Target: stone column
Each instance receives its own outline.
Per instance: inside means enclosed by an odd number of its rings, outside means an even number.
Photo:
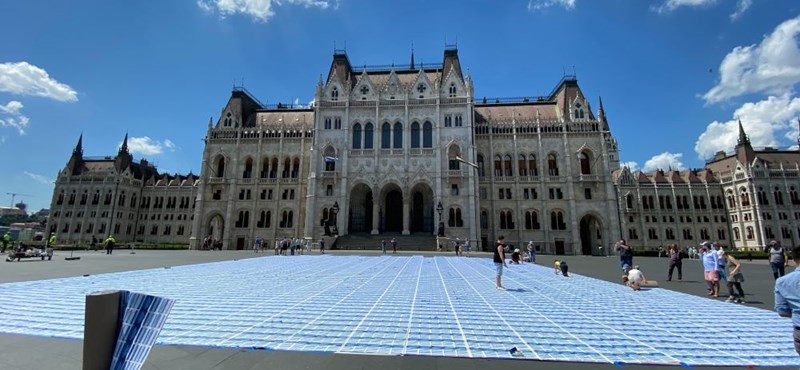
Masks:
[[[379,226],[380,202],[376,202],[378,192],[373,190],[373,195],[372,220],[372,226],[371,235],[379,235]]]
[[[409,212],[410,208],[408,198],[409,197],[405,196],[403,198],[403,215],[402,213],[403,227],[402,234],[404,235],[408,235],[410,234],[409,227]]]

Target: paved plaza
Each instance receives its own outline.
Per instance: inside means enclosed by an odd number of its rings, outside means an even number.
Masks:
[[[328,354],[358,362],[366,357],[349,354],[371,354],[392,363],[394,356],[441,358],[486,365],[485,359],[507,359],[503,367],[518,363],[543,364],[526,360],[577,362],[599,366],[641,364],[684,366],[719,365],[742,367],[800,366],[800,360],[792,346],[790,321],[771,312],[771,276],[764,275],[768,267],[757,262],[745,264],[749,305],[737,305],[697,296],[704,292],[697,261],[685,261],[684,282],[661,283],[666,288],[635,292],[614,281],[619,274],[615,258],[569,256],[573,277],[556,276],[548,265],[512,265],[503,278],[508,291],[495,291],[492,261],[486,258],[459,258],[441,254],[433,256],[320,255],[282,257],[241,252],[169,252],[137,251],[136,255],[123,250],[111,256],[92,252],[81,252],[81,261],[65,261],[59,255],[49,262],[34,261],[2,264],[0,282],[21,281],[0,286],[0,329],[3,348],[42,337],[82,339],[84,294],[100,290],[123,289],[175,298],[176,304],[148,363],[163,361],[165,353],[225,348],[206,355],[212,357],[229,351],[261,349],[274,352],[272,360],[299,355],[302,361],[317,361]],[[667,259],[645,258],[637,260],[651,279],[659,279]],[[178,367],[173,361],[165,368],[249,368],[242,366],[206,364],[200,367],[185,359]],[[18,357],[0,356],[2,368],[29,368]],[[58,350],[74,347],[80,341],[65,341]],[[509,348],[517,347],[524,357],[512,357]],[[40,339],[39,346],[65,340]],[[80,353],[78,344],[77,364],[58,368],[79,368]],[[725,340],[709,341],[709,332]],[[540,256],[540,262],[552,261],[553,256]],[[415,362],[408,359],[401,367]]]

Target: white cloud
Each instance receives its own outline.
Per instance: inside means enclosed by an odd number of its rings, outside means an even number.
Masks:
[[[631,170],[629,171],[634,172],[638,170],[639,168],[639,166],[637,162],[633,161],[627,161],[629,162],[624,162],[619,165],[622,167],[626,167],[626,166]]]
[[[670,12],[675,10],[680,7],[687,6],[707,6],[715,3],[718,0],[666,0],[662,5],[658,6],[651,6],[651,10],[655,11],[661,14]]]
[[[55,180],[48,178],[45,176],[33,173],[26,171],[22,172],[28,176],[35,181],[36,181],[43,184],[52,184]]]
[[[0,91],[21,95],[27,95],[45,97],[60,101],[74,102],[78,100],[77,92],[67,85],[59,82],[51,78],[47,72],[43,69],[25,62],[20,62],[16,63],[0,63]]]
[[[734,13],[730,14],[730,18],[732,22],[738,20],[743,14],[752,4],[752,0],[739,0],[736,9]]]
[[[673,153],[665,152],[654,156],[645,162],[643,167],[643,171],[648,172],[660,169],[665,170],[670,168],[674,170],[683,170],[686,168],[680,160],[684,154],[680,153]]]
[[[730,151],[734,149],[738,139],[738,121],[741,120],[744,129],[754,147],[772,146],[777,147],[784,146],[796,143],[797,118],[800,114],[800,98],[793,97],[788,93],[780,96],[771,96],[764,100],[755,103],[749,102],[744,104],[733,113],[733,118],[725,122],[714,121],[708,125],[705,131],[701,134],[696,142],[695,151],[700,159],[709,159],[718,151]]]
[[[765,37],[759,45],[739,46],[733,49],[723,60],[719,68],[720,72],[720,82],[703,95],[703,99],[708,103],[716,103],[734,97],[749,93],[762,92],[775,95],[779,95],[792,90],[793,86],[800,81],[800,49],[797,38],[800,33],[800,16],[783,22],[777,26],[773,32]]]
[[[128,140],[128,147],[130,152],[145,155],[155,155],[162,154],[165,150],[174,151],[178,148],[171,140],[167,139],[161,141],[154,140],[147,136],[142,137],[130,137]]]
[[[529,0],[527,8],[528,10],[533,12],[545,9],[554,6],[563,6],[565,9],[570,10],[575,8],[576,0]]]
[[[298,5],[308,9],[312,7],[321,9],[338,8],[338,0],[236,0],[197,0],[197,5],[203,10],[210,13],[219,13],[223,18],[229,15],[244,14],[251,16],[256,22],[267,22],[275,13],[273,9],[274,6],[291,5]]]
[[[22,102],[12,100],[4,106],[0,104],[0,127],[11,127],[17,129],[20,135],[25,135],[25,129],[29,123],[29,118],[21,113],[23,106]]]

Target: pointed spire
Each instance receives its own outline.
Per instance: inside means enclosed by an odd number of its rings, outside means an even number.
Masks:
[[[73,155],[78,155],[82,156],[83,152],[82,145],[82,134],[81,132],[79,139],[73,152]]]
[[[211,129],[213,126],[212,120],[213,122],[213,117],[210,117],[209,120],[208,124],[208,128]]]
[[[128,134],[126,131],[125,137],[123,141],[122,145],[119,150],[120,153],[128,153]]]
[[[738,122],[739,133],[738,140],[738,144],[741,145],[746,144],[750,144],[749,139],[746,135],[742,124],[740,119]]]
[[[413,70],[415,69],[414,52],[414,48],[413,43],[412,41],[411,48],[411,52],[410,69]]]
[[[599,118],[601,121],[605,121],[605,113],[601,95],[600,97],[599,95],[599,107],[598,114]]]

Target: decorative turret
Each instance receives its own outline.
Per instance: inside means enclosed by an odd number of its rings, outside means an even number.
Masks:
[[[119,154],[123,154],[124,153],[129,154],[128,147],[127,142],[128,144],[128,133],[126,132],[123,142],[119,150]]]
[[[317,100],[321,100],[322,97],[324,93],[324,85],[322,77],[322,74],[320,74],[316,89],[315,95]]]
[[[414,52],[413,42],[412,41],[411,50],[410,68],[410,70],[414,70],[415,69]]]
[[[83,153],[82,144],[82,132],[80,136],[74,151],[73,149],[73,156],[77,156],[82,157]]]
[[[603,130],[609,130],[609,128],[606,115],[604,109],[603,103],[602,101],[602,97],[599,97],[599,102],[598,119],[603,125]]]
[[[738,122],[739,134],[737,144],[740,145],[745,145],[745,144],[749,145],[750,143],[749,139],[746,135],[742,124],[740,119]]]
[[[122,144],[119,149],[118,154],[115,161],[115,166],[118,172],[121,172],[128,168],[133,161],[133,158],[129,151],[128,146],[128,134],[127,131]]]
[[[84,165],[82,143],[82,132],[79,139],[67,164],[67,169],[71,175],[77,175],[81,173],[83,169]]]

